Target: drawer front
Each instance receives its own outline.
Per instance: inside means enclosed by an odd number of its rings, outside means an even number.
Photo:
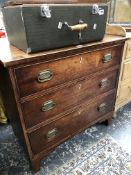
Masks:
[[[131,42],[130,40],[127,44],[126,48],[125,59],[130,59],[131,57]]]
[[[81,80],[69,85],[68,87],[62,88],[58,90],[34,99],[23,103],[22,105],[26,127],[29,128],[44,121],[49,120],[53,118],[57,115],[66,111],[69,110],[77,105],[82,103],[84,101],[88,101],[88,100],[112,89],[115,88],[116,84],[117,74],[118,70],[108,71],[110,70],[97,74],[99,73],[96,74],[92,77],[88,79]]]
[[[123,67],[122,80],[127,80],[125,79],[131,78],[131,61],[124,63]]]
[[[119,100],[131,99],[131,79],[129,79],[129,80],[123,83],[121,83],[119,94]]]
[[[91,123],[92,122],[98,121],[103,116],[109,112],[113,110],[114,106],[115,97],[115,93],[108,93],[108,95],[99,97],[93,101],[88,105],[86,102],[81,105],[78,109],[79,110],[75,111],[68,115],[45,126],[41,127],[41,128],[30,133],[29,136],[30,141],[33,153],[36,154],[45,149],[49,149],[54,146],[57,145],[65,140],[71,136],[72,134],[81,130]]]
[[[46,63],[41,63],[27,66],[19,68],[16,68],[15,71],[16,79],[20,95],[21,97],[43,90],[59,85],[90,74],[95,72],[99,70],[105,69],[114,65],[120,64],[120,60],[122,47],[120,44],[119,46],[117,46],[106,49],[96,51],[85,54],[77,55],[79,56],[74,56],[67,58],[60,59],[55,61],[51,61]]]

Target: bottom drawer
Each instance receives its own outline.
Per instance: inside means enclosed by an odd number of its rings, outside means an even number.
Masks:
[[[40,152],[45,149],[46,150],[50,148],[59,144],[71,136],[73,133],[78,132],[83,128],[84,128],[89,124],[92,122],[97,121],[105,114],[113,110],[115,99],[115,93],[116,92],[112,91],[107,94],[103,94],[102,96],[96,98],[89,103],[91,104],[87,104],[90,102],[85,102],[79,106],[80,107],[73,112],[57,120],[30,133],[29,136],[30,141],[33,153],[36,154]]]

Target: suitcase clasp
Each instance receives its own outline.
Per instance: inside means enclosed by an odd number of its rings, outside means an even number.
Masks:
[[[99,7],[97,4],[94,4],[92,8],[92,14],[94,15],[98,14],[99,15],[104,15],[104,9],[100,8]]]
[[[42,17],[51,18],[51,10],[50,10],[48,5],[41,5],[40,10],[41,15]]]

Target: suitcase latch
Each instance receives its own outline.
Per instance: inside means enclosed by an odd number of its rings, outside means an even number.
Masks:
[[[51,10],[50,10],[48,5],[41,5],[40,10],[41,8],[40,12],[41,10],[41,15],[42,17],[51,18]]]
[[[92,14],[94,15],[98,15],[96,14],[100,15],[104,15],[104,9],[100,8],[97,4],[94,4],[92,8]]]

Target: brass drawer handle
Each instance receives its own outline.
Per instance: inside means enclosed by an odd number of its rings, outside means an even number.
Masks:
[[[101,87],[99,88],[104,88],[109,86],[110,82],[107,78],[105,78],[101,80],[99,86]]]
[[[50,110],[54,108],[55,104],[52,100],[48,100],[50,101],[47,101],[42,104],[42,108],[41,109],[42,111],[46,111]]]
[[[46,138],[49,140],[55,138],[59,133],[57,128],[55,128],[49,131],[48,132],[46,135]]]
[[[104,63],[109,62],[112,60],[112,56],[110,52],[109,54],[104,55],[103,59],[102,59]]]
[[[103,103],[98,106],[98,111],[104,113],[105,113],[107,108],[107,104],[105,103]]]
[[[38,78],[38,82],[40,82],[40,83],[48,81],[52,79],[53,73],[49,70],[44,70],[40,72],[39,71],[37,78]]]

